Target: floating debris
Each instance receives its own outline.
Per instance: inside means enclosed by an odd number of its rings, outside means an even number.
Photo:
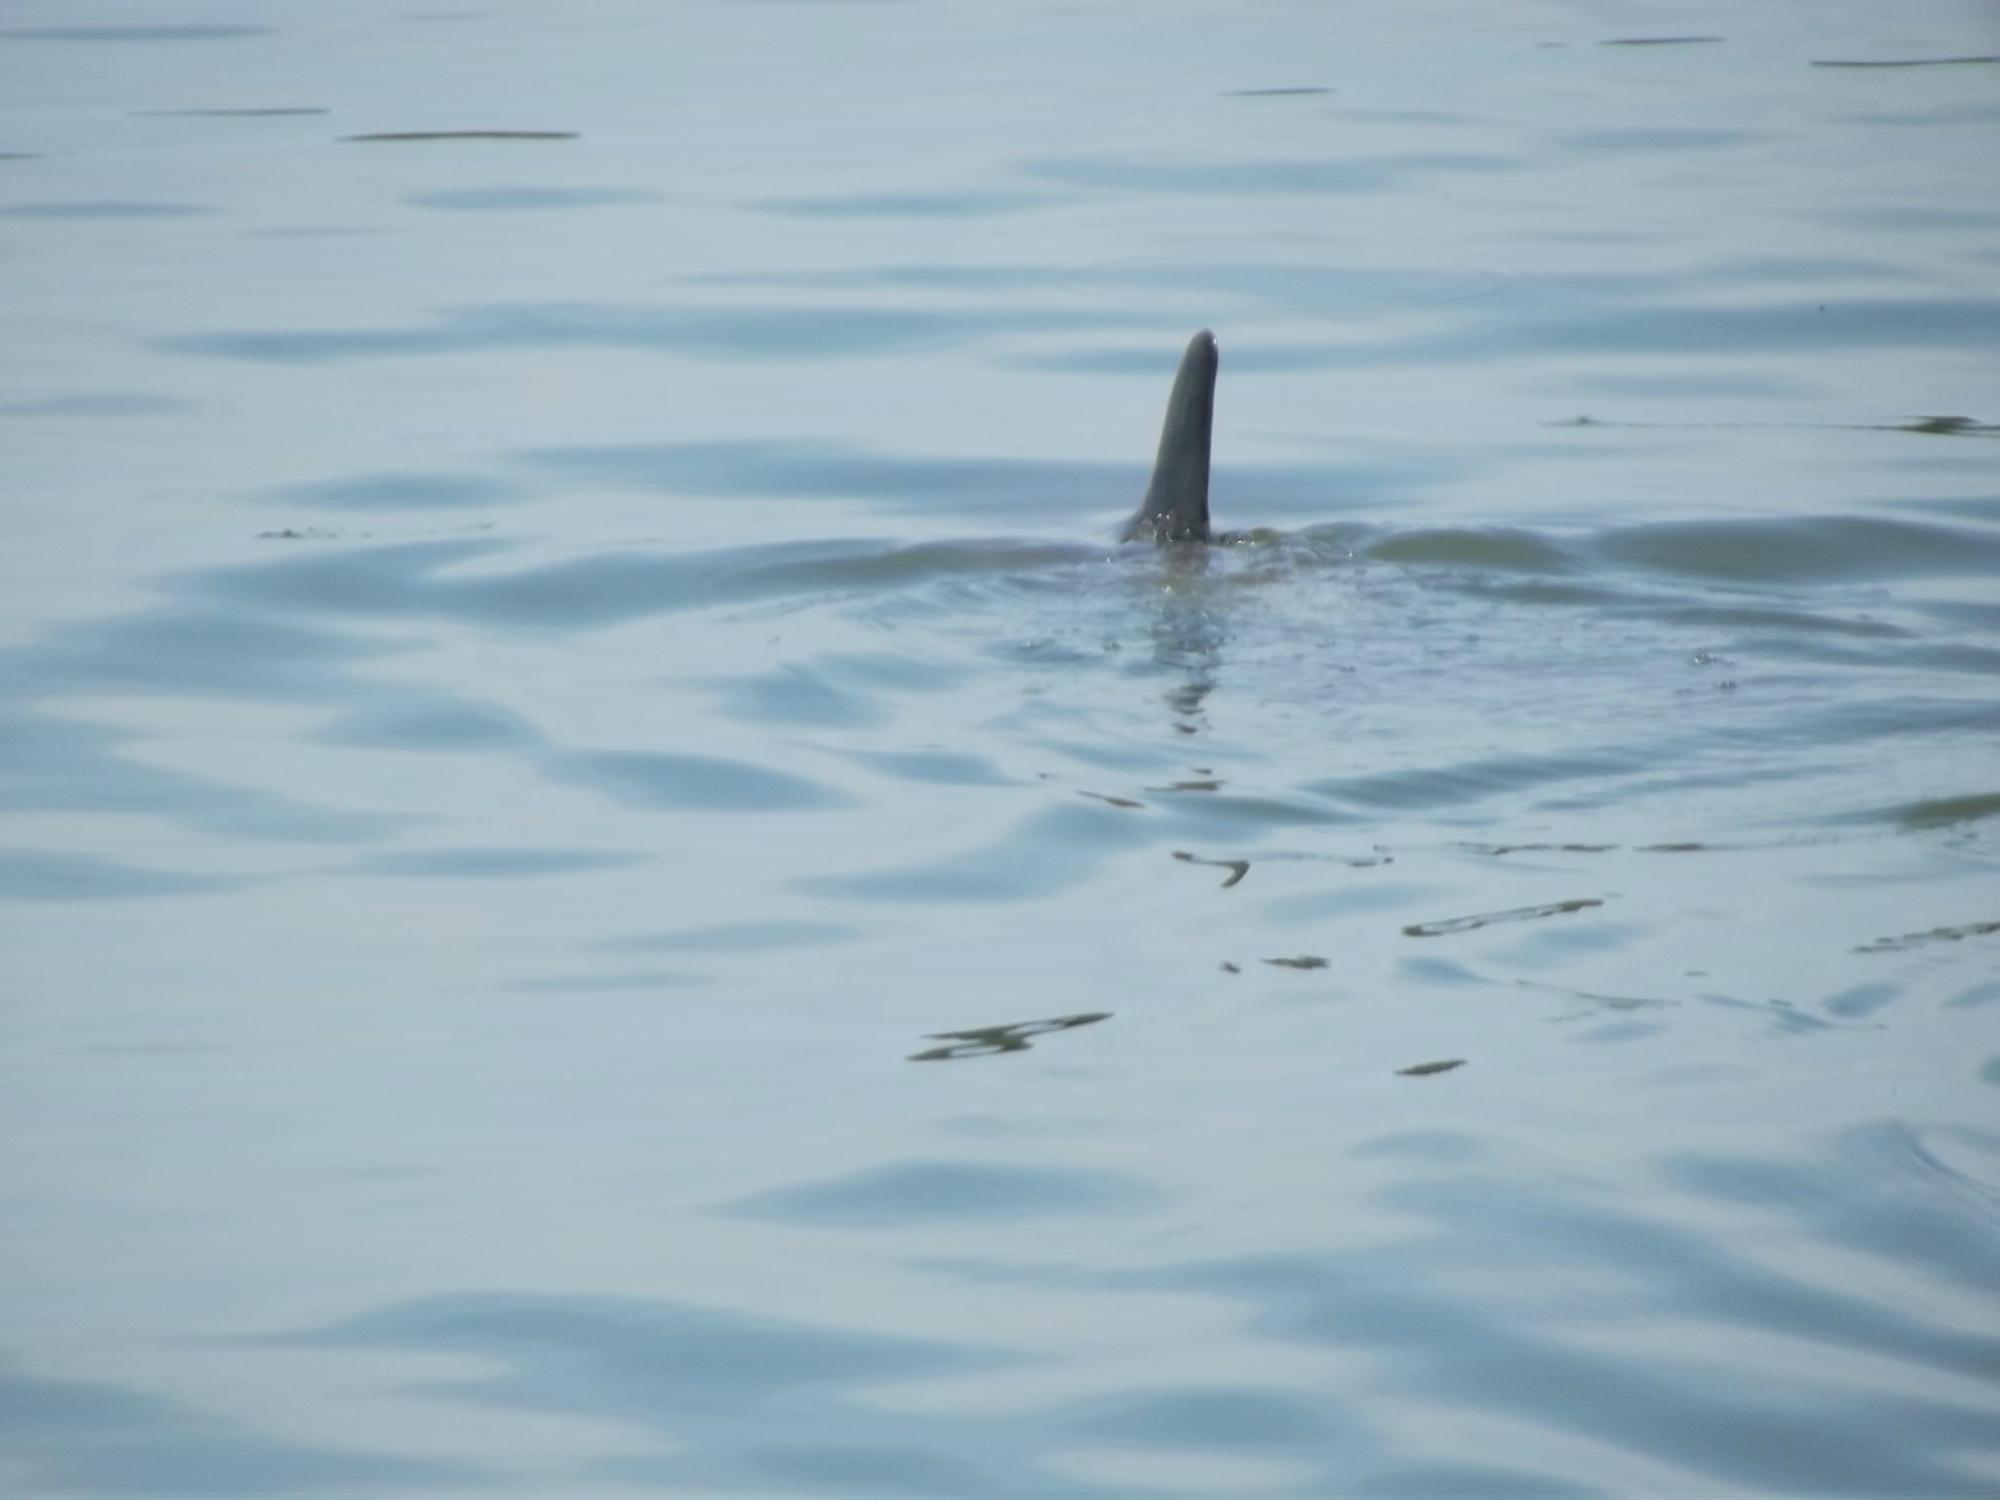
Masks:
[[[1321,86],[1300,86],[1296,87],[1279,87],[1257,88],[1223,91],[1221,97],[1255,98],[1274,97],[1317,96],[1329,94],[1331,89]]]
[[[1132,810],[1144,810],[1146,804],[1127,798],[1083,790],[1079,790],[1078,795],[1100,801],[1118,808]]]
[[[1218,888],[1229,889],[1238,884],[1248,873],[1250,861],[1242,859],[1214,859],[1199,857],[1188,851],[1174,850],[1171,856],[1178,861],[1224,869],[1231,872]]]
[[[1953,926],[1940,927],[1920,932],[1880,938],[1851,950],[1857,953],[1900,951],[1933,943],[1957,941],[2000,931],[2000,919]]]
[[[1405,926],[1402,930],[1404,935],[1412,937],[1426,937],[1472,930],[1497,923],[1530,920],[1554,915],[1570,913],[1604,905],[1603,898],[1578,898],[1559,902]]]
[[[535,141],[575,140],[579,133],[567,131],[491,130],[438,131],[372,132],[341,137],[345,142],[423,142],[465,140],[512,140]]]
[[[1293,957],[1266,958],[1262,961],[1269,965],[1301,970],[1314,970],[1328,967],[1329,959],[1314,955],[1302,955]]]
[[[949,1044],[910,1055],[909,1061],[939,1061],[1030,1050],[1031,1038],[1101,1022],[1114,1014],[1107,1012],[1087,1012],[1045,1019],[940,1033],[927,1034],[929,1039]]]
[[[1621,846],[1613,844],[1593,844],[1558,842],[1534,842],[1510,844],[1486,844],[1462,840],[1456,847],[1472,853],[1498,857],[1516,853],[1527,852],[1598,853],[1614,851]]]
[[[1465,1065],[1466,1059],[1447,1059],[1413,1065],[1396,1070],[1396,1076],[1415,1077],[1425,1077],[1451,1071]]]
[[[1684,36],[1640,37],[1603,39],[1597,44],[1605,46],[1626,46],[1631,47],[1716,44],[1724,42],[1726,38],[1714,35],[1691,35]]]
[[[1231,974],[1241,974],[1240,966],[1233,962],[1225,960],[1218,965],[1220,971]]]

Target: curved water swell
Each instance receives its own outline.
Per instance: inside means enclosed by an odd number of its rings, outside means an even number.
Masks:
[[[786,651],[766,690],[749,677],[718,699],[726,717],[820,735],[783,753],[812,779],[829,776],[827,751],[879,772],[935,775],[901,738],[899,701],[915,691],[939,713],[934,748],[1009,782],[1050,767],[1127,776],[1092,789],[1135,796],[1225,751],[1243,762],[1228,789],[1340,815],[1465,818],[1545,808],[1627,810],[1657,789],[1702,786],[1716,811],[1741,787],[1769,827],[1881,805],[1880,789],[1852,784],[1851,750],[1893,739],[1907,781],[1914,761],[1956,762],[1956,745],[1996,727],[1993,709],[1965,696],[1966,678],[1991,675],[2000,656],[1963,637],[1964,587],[2000,570],[2000,543],[1972,525],[1830,517],[1552,531],[1328,525],[1292,534],[1248,533],[1218,548],[1150,550],[1036,541],[806,541],[686,552],[639,547],[542,557],[491,536],[308,547],[172,580],[168,605],[14,652],[8,669],[30,699],[96,680],[169,693],[284,695],[372,712],[370,676],[437,631],[564,632],[660,628],[724,643],[771,620],[826,645]],[[547,735],[501,704],[473,705],[457,694],[450,710],[514,724],[505,735],[430,737],[436,748],[522,754],[557,771]],[[1886,693],[1857,702],[1854,673],[1880,674]],[[142,640],[163,670],[135,670],[131,647]],[[398,720],[413,736],[419,705],[405,690]]]

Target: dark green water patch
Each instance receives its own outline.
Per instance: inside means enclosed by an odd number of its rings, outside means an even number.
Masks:
[[[1866,815],[1869,820],[1891,821],[1910,829],[1940,828],[1980,821],[2000,814],[2000,792],[1924,800],[1907,803]]]
[[[1619,612],[1682,626],[1718,627],[1755,633],[1762,638],[1757,649],[1775,652],[1786,636],[1844,638],[1868,641],[1908,640],[1912,632],[1886,620],[1742,603],[1692,604],[1665,597],[1640,601],[1622,601]]]
[[[1371,560],[1421,566],[1461,567],[1529,574],[1560,574],[1575,571],[1576,561],[1565,548],[1547,537],[1516,528],[1440,528],[1384,535],[1362,547],[1362,555]]]
[[[1820,516],[1783,519],[1670,522],[1610,530],[1596,534],[1584,546],[1608,562],[1682,577],[1731,582],[1819,582],[1919,577],[1990,576],[2000,572],[2000,532],[1862,516]]]
[[[1628,606],[1634,602],[1630,593],[1616,588],[1576,582],[1553,582],[1537,578],[1517,579],[1509,577],[1496,578],[1475,574],[1462,574],[1445,580],[1446,585],[1480,598],[1525,605],[1600,608]]]

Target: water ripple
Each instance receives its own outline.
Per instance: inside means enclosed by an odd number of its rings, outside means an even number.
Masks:
[[[265,363],[298,364],[524,349],[595,348],[648,350],[710,359],[841,358],[975,344],[1005,332],[1134,326],[1147,320],[1137,314],[1063,307],[1016,306],[1003,310],[937,310],[842,303],[817,306],[687,307],[581,302],[573,303],[517,303],[449,309],[427,324],[353,329],[216,330],[173,335],[154,342],[164,352]]]
[[[1127,1174],[956,1161],[905,1161],[868,1168],[837,1179],[770,1190],[728,1204],[728,1212],[822,1227],[859,1229],[900,1227],[967,1220],[996,1220],[1008,1223],[1051,1216],[1138,1212],[1156,1205],[1158,1194],[1141,1180]]]
[[[172,1399],[124,1385],[37,1376],[0,1366],[0,1430],[8,1443],[10,1471],[31,1492],[45,1494],[326,1495],[476,1488],[487,1478],[476,1465],[397,1456],[345,1439],[337,1447],[287,1441]]]
[[[1411,152],[1339,158],[1235,160],[1210,163],[1123,160],[1080,156],[1036,159],[1022,165],[1027,176],[1080,188],[1188,194],[1325,193],[1374,193],[1409,187],[1415,179],[1439,175],[1497,172],[1522,166],[1518,158],[1478,152]]]
[[[810,811],[850,806],[852,800],[837,790],[804,777],[729,758],[678,753],[630,751],[569,751],[552,753],[543,760],[544,772],[553,779],[590,788],[625,806],[649,810],[672,809],[728,813],[772,813]]]

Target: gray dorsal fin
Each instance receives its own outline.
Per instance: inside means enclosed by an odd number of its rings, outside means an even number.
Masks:
[[[1208,495],[1214,396],[1219,360],[1217,342],[1206,328],[1192,338],[1181,361],[1168,402],[1153,473],[1143,502],[1121,535],[1121,540],[1206,541],[1210,538]]]

